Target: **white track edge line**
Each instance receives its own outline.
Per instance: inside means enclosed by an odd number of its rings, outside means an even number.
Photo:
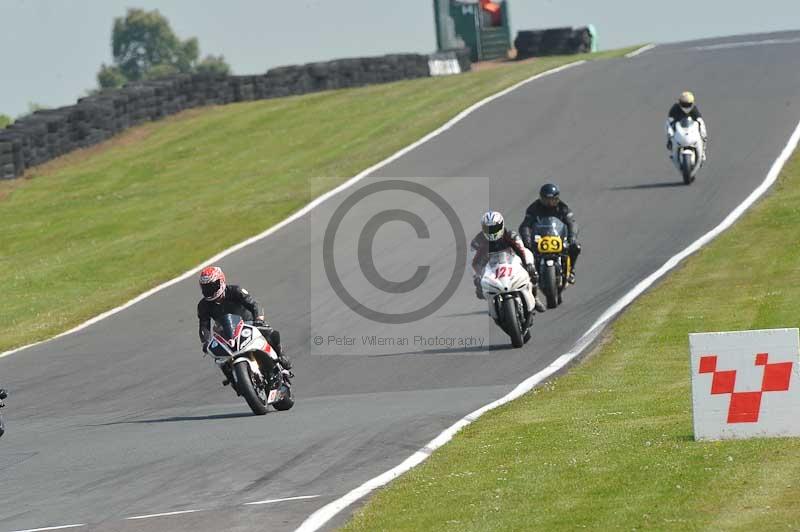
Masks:
[[[457,432],[477,419],[485,413],[509,402],[532,390],[535,386],[564,367],[582,353],[602,331],[615,316],[656,281],[677,265],[685,258],[698,250],[728,228],[774,184],[784,165],[797,146],[800,139],[800,121],[778,157],[773,163],[763,182],[719,224],[679,253],[668,260],[662,267],[639,283],[605,311],[581,338],[576,343],[570,351],[560,356],[547,367],[519,384],[507,395],[474,411],[443,431],[426,445],[395,467],[353,489],[342,497],[322,507],[312,514],[297,528],[295,532],[315,532],[337,514],[375,489],[384,485],[421,463],[437,449],[452,439]]]
[[[654,48],[658,45],[654,43],[650,43],[624,55],[625,58],[633,58]]]
[[[263,505],[276,503],[290,501],[301,500],[312,499],[320,497],[320,495],[309,495],[307,496],[298,496],[285,498],[273,499],[244,503],[246,505]]]
[[[117,313],[191,276],[207,265],[216,262],[237,251],[269,236],[285,226],[303,216],[323,202],[355,184],[376,171],[447,131],[472,113],[491,102],[537,79],[586,63],[586,60],[579,60],[539,73],[485,98],[471,105],[441,126],[418,140],[313,200],[298,211],[261,233],[239,243],[217,254],[184,273],[141,294],[121,305],[98,315],[68,330],[49,338],[0,353],[1,359],[26,349],[75,333]]]
[[[800,42],[800,38],[791,38],[787,39],[770,39],[758,41],[736,41],[724,43],[696,46],[690,49],[700,51],[707,51],[727,49],[741,47],[745,47],[780,44],[794,44]]]
[[[127,517],[125,520],[138,520],[152,518],[162,517],[173,516],[192,513],[203,511],[204,510],[198,510],[187,510],[168,512]]]
[[[74,524],[70,525],[66,525],[48,527],[29,529],[12,531],[15,532],[41,532],[55,530],[60,530],[79,527],[88,526],[85,524]]]

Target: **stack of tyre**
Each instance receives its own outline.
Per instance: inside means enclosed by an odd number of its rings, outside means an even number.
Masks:
[[[75,105],[49,110],[40,110],[19,119],[5,129],[0,129],[0,179],[9,179],[22,175],[26,169],[46,162],[74,150],[95,145],[132,126],[162,118],[195,107],[303,94],[320,91],[355,87],[430,76],[428,54],[394,54],[377,57],[354,58],[275,68],[262,75],[238,76],[198,74],[173,76],[130,83],[119,89],[105,90],[79,100]],[[469,60],[462,50],[459,60],[465,62],[461,70],[469,70]]]
[[[566,27],[541,30],[527,30],[519,31],[514,43],[517,53],[517,59],[554,55],[566,55],[591,52],[594,37],[588,27]]]

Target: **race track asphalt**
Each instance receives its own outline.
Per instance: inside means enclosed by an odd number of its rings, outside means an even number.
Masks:
[[[0,379],[12,391],[5,413],[9,430],[0,443],[0,532],[84,523],[73,530],[138,531],[292,530],[316,509],[397,464],[465,414],[496,399],[567,351],[607,307],[643,278],[719,222],[760,183],[800,119],[800,34],[792,32],[663,45],[634,58],[592,62],[534,81],[489,104],[438,137],[412,151],[271,236],[224,259],[221,264],[234,282],[244,285],[266,305],[270,322],[280,329],[295,362],[297,405],[289,412],[253,417],[242,400],[220,385],[221,375],[198,351],[195,310],[199,290],[192,277],[82,331],[0,359]],[[579,283],[566,294],[564,305],[535,319],[533,340],[521,350],[507,349],[507,338],[488,321],[484,303],[474,298],[470,276],[456,261],[458,250],[477,230],[482,209],[500,209],[515,229],[541,183],[555,180],[579,220],[584,253],[578,265]],[[694,185],[686,188],[665,156],[663,122],[670,103],[686,87],[696,92],[711,135],[709,162]],[[394,325],[358,316],[331,291],[322,265],[331,256],[344,286],[363,304],[386,313],[410,311],[434,299],[456,271],[457,290],[435,313],[406,325]],[[460,222],[454,227],[430,201],[413,191],[379,191],[358,203],[344,218],[332,253],[326,253],[324,236],[331,213],[357,190],[394,178],[409,178],[442,196]],[[395,282],[408,279],[421,264],[430,266],[422,285],[408,293],[391,293],[370,286],[355,251],[360,230],[372,226],[378,239],[368,244],[378,273]],[[412,212],[429,228],[416,235],[408,222],[379,223],[386,209]],[[416,334],[425,338],[482,339],[483,346],[436,345],[413,340]],[[364,347],[363,336],[410,339],[406,346]],[[354,338],[355,346],[330,345],[327,337]],[[195,512],[133,520],[129,517],[186,510]],[[317,497],[252,505],[244,503],[302,496]],[[344,511],[329,526],[343,523],[349,514]]]

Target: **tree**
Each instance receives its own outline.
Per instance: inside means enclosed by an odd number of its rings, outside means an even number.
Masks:
[[[31,114],[36,112],[37,111],[45,110],[50,109],[50,107],[33,101],[29,101],[28,104],[28,113]]]
[[[228,75],[230,72],[230,67],[225,61],[222,55],[218,56],[208,55],[197,65],[196,70],[199,73]]]
[[[160,64],[154,66],[145,73],[145,79],[154,79],[168,76],[176,74],[180,72],[179,68],[175,65],[171,64]]]
[[[97,75],[98,83],[101,88],[115,88],[120,87],[126,83],[127,79],[117,66],[110,66],[102,64],[100,70]]]
[[[6,127],[11,124],[12,120],[9,116],[2,114],[0,114],[0,129],[2,129]]]
[[[126,16],[115,18],[112,31],[112,53],[114,60],[112,66],[102,65],[97,77],[101,88],[118,87],[129,81],[154,78],[177,73],[188,73],[197,72],[202,64],[204,72],[212,68],[214,72],[231,70],[222,57],[209,56],[199,63],[199,44],[197,39],[193,37],[181,41],[172,30],[167,19],[157,10],[149,11],[133,8],[128,10]]]

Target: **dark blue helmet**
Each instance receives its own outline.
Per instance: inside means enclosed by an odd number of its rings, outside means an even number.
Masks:
[[[553,207],[557,206],[560,200],[560,191],[557,185],[549,183],[542,186],[540,190],[540,199],[545,205]]]

